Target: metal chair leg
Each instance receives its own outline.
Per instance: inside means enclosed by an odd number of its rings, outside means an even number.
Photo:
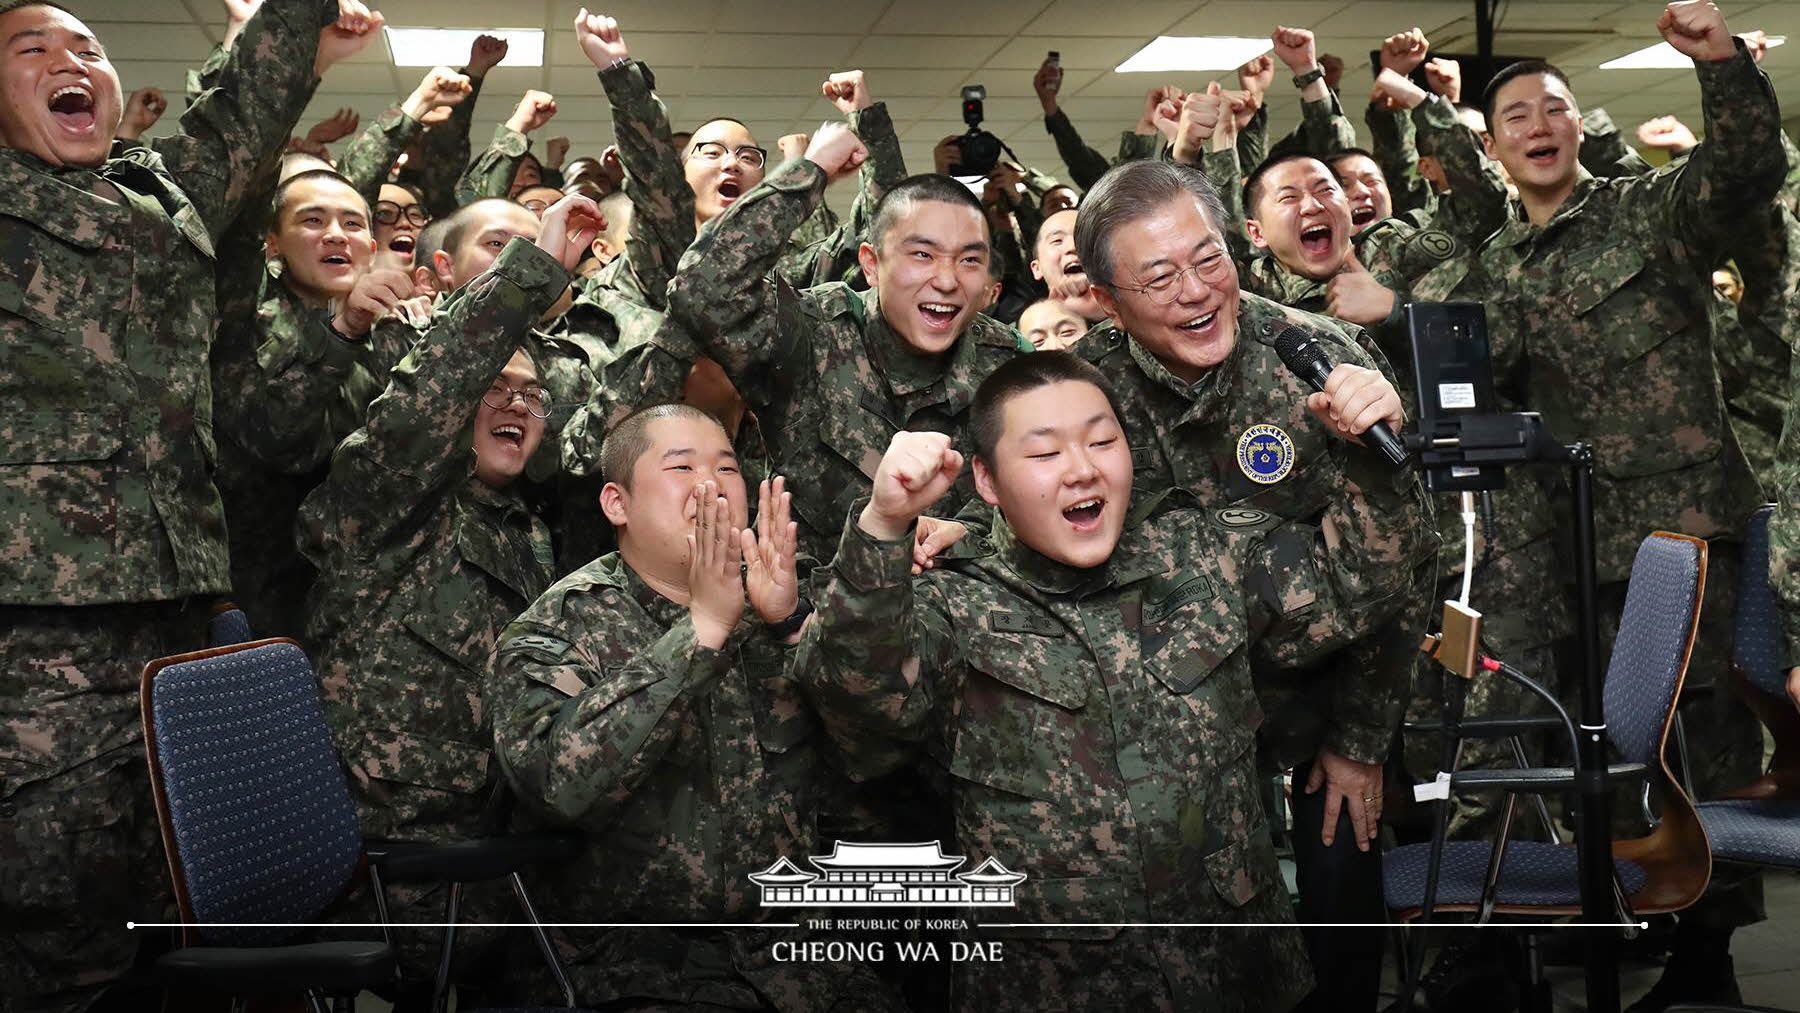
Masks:
[[[1547,835],[1549,842],[1553,844],[1563,843],[1561,834],[1543,796],[1534,794],[1530,797],[1533,808]],[[1521,736],[1514,735],[1506,738],[1516,766],[1522,770],[1531,767]]]
[[[1492,917],[1496,903],[1498,881],[1517,807],[1517,794],[1508,791],[1503,809],[1496,839],[1490,851],[1490,857],[1475,924],[1487,924]]]
[[[531,903],[520,875],[515,871],[510,877],[514,892],[521,906],[539,947],[564,997],[565,1005],[572,1008],[576,1006],[575,993],[563,967]]]
[[[393,947],[393,941],[389,927],[390,917],[386,901],[384,888],[377,867],[371,862],[368,866],[370,886],[376,906],[384,943],[389,946]]]
[[[1553,993],[1545,973],[1544,964],[1539,946],[1539,934],[1532,931],[1525,931],[1520,941],[1524,983],[1520,997],[1520,1013],[1554,1013]]]
[[[433,1013],[446,1013],[461,894],[463,884],[453,881],[449,886],[446,908],[445,927],[440,958],[440,963],[433,989],[432,1008]]]
[[[1693,774],[1691,766],[1691,757],[1683,719],[1677,704],[1673,724],[1673,731],[1680,760],[1682,782],[1682,786],[1690,799],[1698,799],[1699,797],[1695,790]]]

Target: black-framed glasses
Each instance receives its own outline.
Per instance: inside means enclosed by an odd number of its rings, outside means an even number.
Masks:
[[[414,204],[403,206],[391,201],[378,201],[374,208],[374,217],[376,222],[382,225],[394,225],[402,218],[412,225],[423,228],[430,221],[430,217],[422,205]]]
[[[1230,260],[1221,254],[1214,253],[1205,257],[1200,263],[1161,274],[1140,285],[1131,285],[1114,282],[1111,287],[1141,294],[1159,304],[1168,304],[1177,300],[1184,286],[1184,278],[1191,273],[1205,285],[1214,286],[1223,279],[1226,272],[1235,270]]]
[[[496,410],[504,410],[511,406],[515,399],[522,401],[527,411],[536,418],[543,419],[548,417],[551,405],[551,398],[546,390],[536,386],[518,389],[497,385],[490,388],[482,397],[483,405]]]
[[[721,162],[730,154],[740,165],[750,169],[759,169],[765,166],[767,159],[767,149],[754,146],[746,146],[730,149],[718,142],[703,142],[695,145],[689,154],[689,158],[697,158],[711,162]]]

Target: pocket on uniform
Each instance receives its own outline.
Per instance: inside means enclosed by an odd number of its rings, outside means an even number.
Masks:
[[[458,740],[420,736],[389,730],[371,730],[363,733],[359,741],[344,750],[351,765],[362,778],[464,795],[481,792],[487,786],[492,754],[490,750]]]
[[[1036,799],[1054,799],[1053,778],[1066,778],[1077,765],[1076,740],[1085,718],[1080,712],[1087,699],[1088,660],[1074,656],[1080,645],[1057,643],[1073,639],[1030,634],[1002,635],[977,630],[970,633],[966,646],[970,674],[961,688],[949,769],[955,776],[1009,793]]]

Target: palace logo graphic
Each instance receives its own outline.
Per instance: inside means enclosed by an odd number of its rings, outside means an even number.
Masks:
[[[885,906],[1012,907],[1014,887],[1028,877],[1009,870],[991,856],[968,872],[952,875],[966,860],[964,856],[944,855],[940,842],[871,844],[836,841],[832,854],[807,857],[818,873],[803,870],[782,856],[767,869],[747,877],[761,887],[763,907],[881,907]]]

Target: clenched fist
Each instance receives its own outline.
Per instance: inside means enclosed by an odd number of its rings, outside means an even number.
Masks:
[[[865,533],[880,540],[893,540],[905,535],[916,519],[949,491],[963,468],[963,456],[951,447],[951,438],[943,433],[902,431],[895,434],[877,469],[873,481],[870,501],[859,517],[858,526]]]

